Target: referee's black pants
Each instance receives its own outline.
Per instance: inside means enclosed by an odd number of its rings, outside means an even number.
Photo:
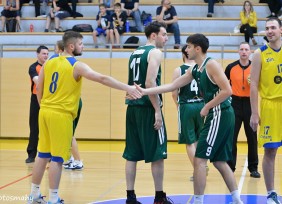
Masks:
[[[35,158],[37,153],[38,137],[39,132],[38,123],[39,105],[37,100],[37,96],[34,94],[32,94],[31,97],[30,105],[29,122],[30,129],[29,142],[27,148],[28,157],[31,158]]]
[[[250,102],[250,98],[248,97],[238,97],[233,95],[232,98],[232,106],[234,110],[235,116],[235,124],[233,142],[233,151],[232,149],[233,160],[229,161],[228,162],[228,163],[230,167],[234,172],[236,170],[237,152],[237,141],[239,133],[242,123],[244,124],[245,134],[247,139],[248,149],[248,168],[250,172],[255,171],[257,171],[258,167],[258,151],[257,136],[257,132],[254,132],[250,126],[251,108]]]

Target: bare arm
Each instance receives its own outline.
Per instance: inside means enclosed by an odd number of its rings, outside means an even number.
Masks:
[[[175,23],[178,21],[178,17],[176,16],[174,16],[173,19],[170,20],[166,20],[164,21],[167,25]]]
[[[180,77],[180,69],[179,67],[175,69],[173,73],[172,81],[174,81],[178,78]],[[177,101],[179,90],[177,89],[173,91],[172,92],[172,97],[176,105],[177,106],[178,106],[178,102]]]
[[[37,86],[38,82],[38,76],[34,76],[36,77],[32,77],[34,78],[32,79],[36,86]]]
[[[117,80],[112,77],[105,75],[99,73],[93,70],[86,64],[82,62],[77,62],[76,66],[75,64],[74,74],[74,78],[77,80],[78,80],[80,76],[85,77],[86,79],[100,83],[106,86],[120,90],[124,90],[135,99],[140,98],[141,96],[140,92],[136,90],[137,89],[133,86],[130,86]]]
[[[156,80],[161,62],[162,57],[162,53],[161,52],[159,49],[155,49],[150,52],[148,62],[148,66],[145,84],[145,85],[146,88],[157,87]],[[152,95],[149,95],[149,98],[155,110],[155,119],[154,128],[158,130],[159,129],[161,128],[163,123],[162,118],[159,98],[160,97],[156,94]]]
[[[206,116],[211,108],[212,108],[218,105],[228,98],[232,94],[232,90],[229,82],[225,74],[224,73],[222,68],[220,64],[214,60],[210,60],[207,64],[206,70],[208,74],[211,79],[220,89],[220,91],[218,95],[213,99],[207,103],[205,105],[201,111],[200,113],[202,116]]]
[[[39,105],[40,105],[43,93],[44,81],[44,66],[43,66],[40,71],[37,81],[36,86],[37,93],[36,96],[37,94],[37,98]],[[34,76],[33,80],[35,78]]]
[[[159,15],[156,16],[156,20],[159,22],[164,22],[163,17],[164,17],[164,13],[167,9],[167,8],[163,6],[161,11]]]
[[[138,90],[144,95],[157,94],[168,92],[171,92],[184,86],[190,83],[193,79],[192,73],[189,71],[188,70],[185,74],[175,80],[171,83],[162,85],[157,87],[144,89],[140,87],[136,84],[135,85]]]
[[[256,131],[259,123],[260,121],[260,119],[258,111],[258,90],[259,82],[261,71],[261,62],[260,51],[258,50],[256,50],[253,56],[251,71],[251,75],[250,92],[250,96],[251,110],[252,112],[250,120],[250,125],[253,130]]]

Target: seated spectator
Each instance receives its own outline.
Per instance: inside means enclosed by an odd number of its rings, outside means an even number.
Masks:
[[[278,17],[278,14],[281,8],[282,4],[282,2],[279,0],[268,0],[267,2],[271,13],[268,17],[267,15],[267,18],[274,17]]]
[[[161,3],[162,6],[159,6],[156,11],[156,20],[159,22],[164,22],[167,26],[167,32],[173,33],[175,42],[174,49],[179,49],[180,47],[180,29],[179,29],[177,13],[174,7],[175,6],[172,6],[170,1],[168,0],[162,0]]]
[[[72,10],[71,8],[72,11],[71,16],[74,18],[79,17],[81,16],[76,16],[79,14],[76,12],[76,8],[77,6],[78,0],[68,0],[69,4],[70,2],[72,6]]]
[[[111,43],[114,44],[120,45],[120,35],[122,35],[125,31],[125,26],[127,18],[127,14],[123,11],[121,9],[121,4],[119,3],[115,3],[114,6],[114,12],[111,16],[112,26],[110,30],[110,35]],[[113,42],[116,41],[116,43]]]
[[[241,25],[240,29],[240,33],[244,33],[245,38],[245,42],[248,42],[249,44],[249,39],[251,39],[253,44],[253,45],[257,45],[257,43],[255,39],[254,38],[253,33],[256,33],[257,31],[257,18],[256,13],[253,8],[252,3],[249,1],[245,1],[243,5],[243,9],[240,13]]]
[[[204,2],[208,3],[208,12],[207,17],[212,17],[214,12],[214,5],[215,3],[219,3],[219,2],[223,3],[226,1],[222,0],[204,0]]]
[[[102,4],[102,3],[106,6],[106,10],[109,15],[112,15],[114,12],[114,8],[115,0],[99,0],[99,3]]]
[[[16,29],[17,32],[20,32],[21,31],[20,24],[20,18],[21,14],[20,9],[20,1],[18,0],[4,0],[3,3],[3,9],[1,13],[2,27],[2,32],[6,31],[5,30],[5,26],[6,18],[16,18],[17,22]]]
[[[137,31],[138,32],[143,32],[144,30],[143,23],[142,25],[141,18],[141,14],[139,10],[139,0],[121,0],[121,7],[126,13],[128,17],[132,17],[134,19]]]
[[[106,10],[106,6],[104,4],[100,4],[99,7],[99,12],[96,18],[97,23],[97,27],[93,32],[93,37],[94,43],[96,48],[98,48],[97,41],[97,36],[100,36],[102,33],[106,38],[106,45],[109,41],[110,36],[109,34],[109,30],[111,23],[111,17],[107,14]]]
[[[72,11],[69,5],[68,4],[68,0],[58,0],[58,2],[57,2],[54,0],[53,0],[52,7],[53,5],[53,9],[51,9],[49,14],[47,16],[45,31],[45,32],[49,32],[51,21],[51,19],[54,19],[55,21],[55,31],[58,32],[62,32],[62,30],[60,27],[60,20],[64,19],[65,18],[70,17],[72,13]]]

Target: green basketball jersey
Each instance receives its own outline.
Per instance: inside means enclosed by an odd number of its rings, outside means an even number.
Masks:
[[[207,62],[212,58],[207,57],[203,63],[202,68],[202,72],[198,70],[199,66],[197,65],[193,67],[192,72],[193,77],[197,82],[199,85],[200,90],[200,94],[203,96],[205,103],[207,103],[217,96],[220,91],[220,89],[215,83],[211,81],[206,70],[206,66]],[[231,97],[229,97],[219,105],[221,109],[224,108],[229,107],[231,104]]]
[[[146,88],[145,85],[147,73],[148,65],[148,56],[151,50],[156,49],[155,46],[149,45],[144,45],[146,46],[141,46],[136,49],[131,55],[129,61],[128,67],[129,71],[128,81],[128,85],[133,85],[135,81],[136,84],[141,84],[141,88]],[[148,96],[143,96],[142,98],[135,100],[126,100],[126,104],[130,105],[147,106],[152,106],[151,102]],[[158,75],[157,73],[156,83],[158,87],[161,83],[161,65],[158,69]],[[159,95],[160,101],[160,105],[162,104],[162,100],[161,95]]]
[[[193,79],[192,82],[184,86],[179,89],[178,99],[178,103],[181,104],[189,103],[194,102],[200,101],[204,100],[200,97],[200,94],[196,80]],[[190,65],[184,64],[179,67],[180,74],[181,76],[185,74],[186,72],[190,67]]]

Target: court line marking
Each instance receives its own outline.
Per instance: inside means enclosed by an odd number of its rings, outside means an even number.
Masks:
[[[0,190],[5,188],[18,182],[20,182],[20,181],[25,179],[33,175],[32,174],[32,173],[28,175],[14,181],[3,186],[0,186]]]
[[[240,179],[238,185],[238,189],[240,195],[243,187],[243,186],[246,175],[248,163],[247,157],[246,157],[244,165]]]
[[[114,201],[126,200],[126,198],[112,198],[114,199],[110,199],[104,200],[96,201],[88,203],[86,204],[96,204],[109,202]],[[170,194],[166,195],[169,197],[178,196],[190,196],[189,200],[188,199],[187,204],[189,204],[189,201],[191,201],[191,198],[193,198],[193,195],[187,194]],[[265,197],[265,195],[263,194],[243,194],[240,196],[254,196]],[[229,194],[203,194],[206,196],[229,196],[227,195],[232,196]],[[150,196],[138,196],[138,198],[152,198],[153,200],[154,196],[152,195]]]

